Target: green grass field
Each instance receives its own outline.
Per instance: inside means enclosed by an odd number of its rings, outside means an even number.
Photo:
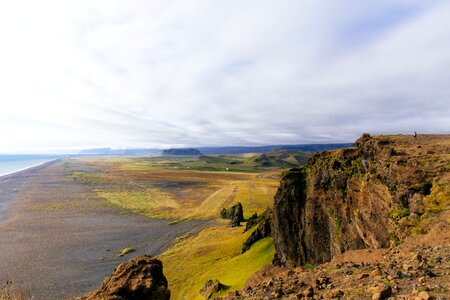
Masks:
[[[203,299],[199,292],[208,279],[217,279],[229,288],[216,295],[225,294],[229,291],[242,288],[248,277],[263,266],[271,263],[274,253],[272,238],[266,238],[254,244],[248,252],[241,254],[242,244],[252,232],[242,233],[242,228],[231,228],[226,225],[220,225],[206,229],[196,236],[182,241],[158,257],[163,262],[165,274],[168,280],[173,299]]]

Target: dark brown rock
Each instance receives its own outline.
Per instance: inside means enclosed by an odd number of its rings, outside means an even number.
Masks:
[[[231,207],[227,209],[228,208],[223,208],[220,213],[221,218],[226,219],[230,219],[230,225],[231,227],[235,227],[240,226],[240,222],[244,221],[242,204],[239,201],[238,203]]]
[[[306,201],[306,181],[307,173],[305,168],[293,169],[284,174],[277,192],[275,196],[274,211],[272,217],[272,230],[276,251],[274,262],[284,265],[297,266],[302,265],[307,261],[306,250],[303,244],[306,222],[304,212]],[[327,234],[328,230],[323,233]],[[324,226],[326,230],[328,226]]]
[[[259,222],[261,217],[258,216],[257,213],[254,213],[251,217],[246,220],[247,222],[245,227],[244,232],[246,232],[255,226],[258,225]]]
[[[251,246],[256,242],[263,238],[272,236],[271,235],[271,215],[272,211],[270,209],[266,209],[266,210],[258,219],[258,226],[244,243],[242,249],[242,253],[243,253],[250,249]]]
[[[106,279],[100,289],[89,293],[78,300],[130,300],[137,299],[168,300],[170,297],[170,292],[167,286],[167,281],[163,273],[163,267],[160,260],[147,256],[139,256],[119,265],[115,270],[110,277]]]

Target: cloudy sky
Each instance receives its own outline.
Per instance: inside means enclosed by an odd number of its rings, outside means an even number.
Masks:
[[[34,151],[102,147],[124,148],[142,147],[287,144],[354,141],[362,132],[382,133],[450,133],[450,1],[417,0],[327,1],[303,0],[231,0],[223,1],[207,0],[115,1],[111,0],[27,1],[18,0],[0,2],[0,152]]]

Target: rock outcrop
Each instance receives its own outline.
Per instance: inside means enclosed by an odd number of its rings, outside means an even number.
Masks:
[[[170,299],[170,292],[168,288],[167,281],[163,273],[163,268],[160,260],[147,256],[139,256],[120,265],[115,269],[110,277],[106,279],[100,289],[89,293],[78,300],[130,300],[137,299],[160,300],[166,300]]]
[[[220,213],[221,218],[226,219],[230,219],[230,225],[231,227],[235,227],[240,226],[240,222],[244,221],[243,210],[242,204],[239,201],[238,203],[227,209],[228,208],[223,208]]]
[[[227,288],[227,286],[226,286],[221,283],[216,279],[212,280],[210,279],[206,281],[203,287],[200,291],[200,294],[202,294],[205,300],[210,299],[214,293],[216,293]]]
[[[281,181],[275,200],[272,221],[272,231],[276,252],[275,262],[282,266],[300,266],[306,263],[322,263],[330,260],[334,256],[349,250],[367,248],[382,248],[398,244],[400,240],[411,232],[431,206],[439,206],[441,202],[448,200],[447,190],[441,186],[448,186],[450,175],[450,136],[446,135],[392,136],[382,136],[372,137],[365,133],[356,143],[356,147],[318,153],[312,156],[307,166],[286,172]]]
[[[266,209],[258,218],[256,214],[248,222],[244,231],[244,232],[248,231],[251,227],[258,226],[252,233],[248,239],[244,243],[242,249],[242,253],[243,253],[250,249],[251,246],[258,241],[263,238],[271,236],[271,216],[272,212],[270,209]],[[250,227],[249,225],[250,222]]]

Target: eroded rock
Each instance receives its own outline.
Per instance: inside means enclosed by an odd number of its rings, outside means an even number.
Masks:
[[[111,276],[105,280],[101,288],[95,291],[91,292],[77,300],[129,300],[140,299],[167,300],[171,297],[167,281],[163,273],[163,267],[161,261],[150,256],[145,255],[139,256],[119,265],[113,272]]]
[[[240,226],[240,222],[244,221],[242,204],[239,202],[228,209],[224,207],[220,213],[221,218],[226,219],[230,219],[230,225],[231,227],[235,227]]]

